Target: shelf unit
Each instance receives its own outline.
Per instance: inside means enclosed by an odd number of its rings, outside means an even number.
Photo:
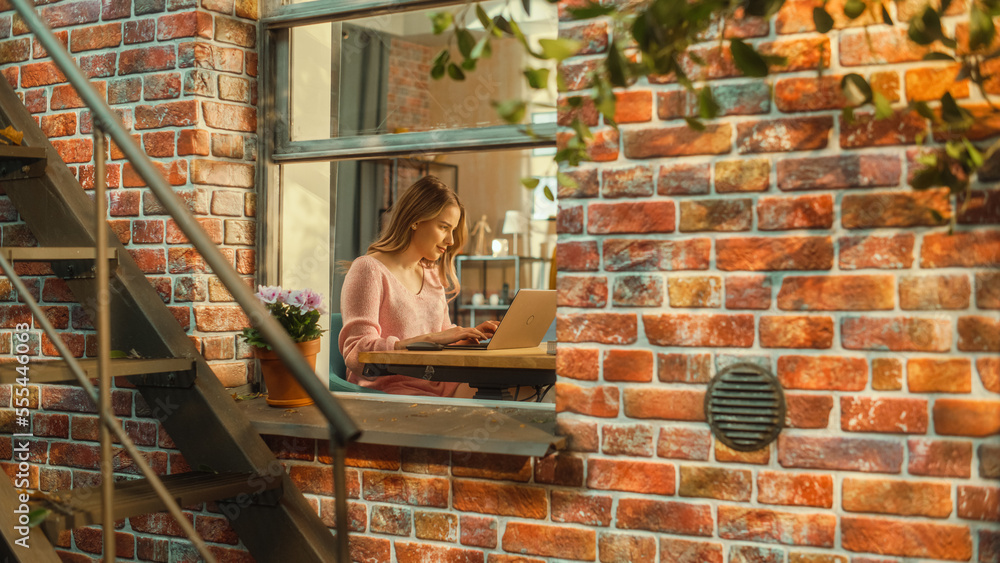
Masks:
[[[507,268],[513,268],[515,272],[514,283],[510,290],[511,300],[520,288],[521,273],[524,266],[549,263],[548,259],[535,257],[513,256],[469,256],[463,255],[456,257],[456,274],[461,284],[463,277],[463,270],[467,270],[477,264],[482,276],[482,284],[481,293],[488,298],[489,292],[487,285],[487,270],[490,265],[501,265],[503,269],[503,278],[506,279]],[[456,322],[459,315],[468,312],[470,316],[470,322],[468,326],[477,327],[477,313],[484,314],[503,313],[508,307],[509,303],[494,306],[487,304],[476,306],[470,303],[461,301],[461,295],[455,302],[455,310]]]

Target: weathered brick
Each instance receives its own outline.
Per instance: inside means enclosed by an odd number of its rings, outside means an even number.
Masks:
[[[721,307],[721,300],[722,278],[713,276],[701,276],[697,277],[668,277],[668,290],[671,307]]]
[[[591,203],[587,209],[587,232],[591,234],[645,233],[661,233],[672,232],[675,226],[674,209],[673,201],[651,201],[649,202],[602,203]]]
[[[833,406],[833,397],[829,395],[813,395],[793,394],[785,393],[786,405],[785,425],[789,428],[827,428],[829,424],[829,419]]]
[[[723,347],[751,347],[754,341],[753,316],[746,314],[727,315],[657,314],[643,314],[643,323],[647,337],[652,344],[662,346],[700,346]]]
[[[949,398],[942,398],[935,400],[932,411],[935,432],[940,435],[982,437],[1000,433],[1000,401],[990,400],[980,400]]]
[[[896,112],[892,118],[877,118],[871,113],[856,113],[853,120],[848,124],[841,116],[840,148],[856,148],[874,146],[886,146],[916,143],[916,139],[927,133],[927,124],[925,119],[914,111],[904,109]]]
[[[716,240],[717,267],[722,270],[827,270],[833,267],[833,245],[831,237],[816,237],[753,237],[720,239]]]
[[[898,390],[902,389],[902,384],[903,364],[899,359],[891,358],[876,358],[872,360],[872,388],[875,390]]]
[[[440,478],[425,478],[373,471],[364,471],[362,477],[362,484],[363,496],[365,500],[381,502],[389,502],[421,506],[427,506],[443,508],[447,506],[448,490],[448,480]]]
[[[600,532],[598,539],[599,559],[600,563],[627,563],[635,561],[654,561],[656,556],[656,540],[652,537]]]
[[[480,547],[493,548],[497,547],[497,520],[494,518],[473,516],[462,514],[460,517],[460,541],[462,545],[468,545]]]
[[[481,551],[439,545],[396,541],[394,544],[397,563],[419,563],[431,560],[461,563],[482,563],[483,555]],[[379,560],[388,560],[388,558]]]
[[[699,155],[725,154],[731,152],[731,124],[707,124],[705,131],[697,131],[687,126],[632,129],[625,131],[623,138],[624,151],[626,158],[635,159]]]
[[[651,91],[635,90],[615,92],[616,103],[614,119],[617,124],[647,122],[652,119],[653,96]]]
[[[927,399],[886,397],[873,398],[869,397],[841,397],[841,428],[848,432],[866,432],[924,434],[928,431]]]
[[[662,305],[664,296],[663,279],[657,275],[620,275],[615,277],[612,292],[612,301],[614,306],[623,307],[657,307]]]
[[[833,75],[816,77],[800,77],[778,80],[774,87],[775,104],[781,112],[813,112],[823,110],[840,109],[849,104],[840,87],[842,76]]]
[[[704,404],[704,391],[655,388],[626,388],[624,392],[624,414],[630,418],[696,421],[705,421]]]
[[[760,344],[766,348],[803,348],[826,349],[832,347],[834,327],[832,318],[823,316],[763,316],[760,321]]]
[[[711,442],[711,435],[708,429],[683,427],[684,426],[667,426],[660,429],[657,447],[657,455],[664,458],[685,459],[703,461],[708,461]]]
[[[833,196],[825,195],[823,196],[805,196],[793,198],[782,198],[772,197],[759,199],[757,204],[758,226],[760,230],[826,229],[831,227],[833,223]]]
[[[521,456],[467,452],[460,456],[455,456],[452,462],[452,474],[456,476],[527,482],[532,474],[530,458],[526,456]]]
[[[923,243],[921,247],[921,268],[961,267],[995,267],[1000,266],[1000,231],[971,231],[969,232],[957,232],[953,234],[941,233],[928,234],[923,237]]]
[[[965,351],[1000,352],[1000,318],[984,316],[963,316],[958,318],[958,349]]]
[[[972,557],[972,542],[969,528],[964,526],[907,520],[898,520],[879,518],[844,516],[841,520],[841,542],[844,549],[851,551],[910,557],[923,557],[936,559],[967,560]]]
[[[856,391],[863,390],[867,383],[867,361],[863,358],[835,356],[808,356],[784,355],[778,358],[778,370],[777,375],[783,387],[791,389],[823,389],[847,391]]]
[[[905,310],[922,310],[963,309],[968,308],[971,294],[971,289],[968,275],[908,275],[899,277],[900,307]]]
[[[557,412],[569,411],[596,417],[613,418],[618,415],[619,391],[618,387],[606,386],[587,388],[563,382],[556,382],[556,408]]]
[[[556,252],[556,260],[558,271],[597,271],[600,259],[596,241],[569,241],[557,243]]]
[[[790,513],[750,507],[719,505],[719,534],[720,538],[794,545],[805,545],[821,547],[833,547],[836,533],[836,518],[833,514],[813,513]]]
[[[579,234],[583,233],[583,214],[584,206],[578,205],[568,206],[564,204],[560,204],[557,212],[556,225],[556,232],[559,234]]]
[[[751,498],[752,482],[752,471],[739,469],[730,469],[715,467],[703,467],[683,465],[680,468],[680,483],[678,489],[678,495],[684,497],[692,497],[709,498],[721,500],[748,502]]]
[[[969,478],[971,474],[972,460],[972,443],[967,441],[938,440],[914,438],[907,441],[909,455],[908,472],[912,475]],[[980,460],[984,456],[980,452]]]
[[[155,105],[140,105],[135,108],[135,129],[149,129],[173,126],[184,127],[195,125],[197,121],[197,103],[193,101],[179,101],[175,102],[168,102]]]
[[[823,508],[831,508],[833,503],[833,476],[826,474],[790,473],[777,471],[761,470],[757,476],[758,502],[766,504],[809,506]]]
[[[778,437],[778,462],[784,467],[887,473],[899,473],[902,467],[903,457],[903,449],[901,444],[895,441],[875,439],[828,437],[817,437],[784,433]]]
[[[935,226],[946,223],[951,215],[949,196],[946,188],[904,193],[846,194],[841,201],[841,220],[844,227],[850,229],[861,229],[885,227]]]
[[[534,482],[539,483],[573,487],[583,487],[584,464],[582,458],[573,455],[561,454],[555,454],[535,459]]]
[[[607,527],[610,523],[612,506],[612,497],[604,495],[590,495],[582,494],[572,491],[552,490],[552,518],[553,522],[575,523],[593,526]]]
[[[604,239],[603,246],[604,268],[609,271],[676,270],[701,270],[708,269],[710,257],[711,241],[706,238],[683,240],[654,240]]]
[[[905,82],[908,101],[922,101],[927,102],[938,101],[944,94],[949,93],[955,98],[966,98],[969,94],[969,83],[968,79],[956,80],[961,66],[956,64],[944,67],[909,69],[905,72]]]
[[[846,349],[905,351],[945,352],[951,349],[952,332],[950,320],[941,319],[898,317],[883,318],[861,317],[846,317],[841,320],[841,332],[842,344]]]
[[[699,536],[711,536],[713,532],[713,520],[710,506],[706,504],[695,504],[647,499],[624,498],[619,500],[616,515],[617,527],[623,529],[638,529],[666,533]]]
[[[257,126],[257,113],[255,108],[230,104],[224,104],[213,102],[201,102],[205,123],[210,127],[232,131],[255,133]]]
[[[509,522],[506,527],[502,540],[503,549],[510,552],[591,561],[596,558],[596,531],[573,528],[569,528],[547,525],[516,522]]]
[[[784,278],[777,300],[778,308],[784,310],[892,310],[895,306],[894,277],[886,275],[856,275],[852,276],[790,276]]]
[[[846,155],[779,159],[777,163],[777,186],[784,191],[823,189],[859,188],[882,186],[897,186],[900,180],[902,172],[901,159],[896,155],[884,154],[870,154],[858,155],[848,154]]]
[[[990,190],[986,191],[972,190],[966,198],[963,193],[957,196],[957,202],[958,222],[964,224],[995,224],[1000,223],[1000,190]],[[989,165],[984,165],[983,172],[980,177],[986,179],[985,169]]]
[[[827,115],[801,118],[789,118],[766,121],[737,123],[736,149],[741,153],[785,152],[799,150],[813,150],[825,148],[828,143],[830,130],[833,126],[833,119]]]
[[[840,35],[840,61],[842,65],[849,66],[884,64],[918,61],[929,51],[928,47],[918,45],[907,38],[906,30],[893,27],[888,27],[870,31],[845,32]]]
[[[600,366],[598,349],[576,348],[563,347],[556,356],[556,372],[558,376],[574,379],[596,381],[598,377]]]
[[[636,350],[614,349],[605,351],[603,362],[603,377],[605,381],[626,381],[645,382],[652,381],[653,369],[653,353],[648,350]]]
[[[622,455],[648,457],[653,456],[653,438],[654,430],[650,425],[605,425],[602,429],[602,452],[608,455]]]
[[[957,513],[960,518],[985,521],[1000,521],[1000,489],[994,487],[960,486],[958,488],[958,500]]]
[[[77,52],[118,47],[122,41],[122,24],[118,23],[108,23],[108,24],[86,27],[72,30],[70,41],[70,52]]]
[[[595,342],[609,344],[633,344],[637,338],[637,318],[635,314],[625,313],[580,313],[578,314],[557,314],[556,325],[557,338],[559,342]]]
[[[458,539],[458,515],[439,512],[415,511],[413,515],[414,532],[416,537],[421,539],[425,539],[454,542]],[[375,519],[373,506],[373,525]]]
[[[983,272],[975,274],[975,289],[976,305],[981,309],[1000,309],[1000,272]]]
[[[753,309],[762,310],[770,308],[772,283],[769,276],[761,275],[744,275],[742,276],[727,276],[725,282],[725,304],[727,309]]]
[[[680,202],[680,219],[679,230],[683,232],[716,231],[745,231],[750,230],[752,223],[752,199],[727,199],[725,200],[688,200]]]
[[[660,165],[657,180],[657,193],[661,195],[687,195],[708,194],[710,186],[710,168],[708,164],[680,164]]]
[[[970,359],[965,358],[936,359],[932,358],[909,358],[907,362],[907,388],[912,393],[967,393],[971,391],[972,372]]]
[[[715,192],[720,193],[745,192],[756,192],[767,191],[770,185],[770,173],[771,167],[770,160],[765,158],[756,158],[731,161],[720,161],[715,164]]]
[[[573,180],[576,185],[570,185],[560,180],[557,190],[557,195],[559,199],[570,198],[589,198],[596,197],[599,192],[599,178],[598,169],[597,168],[585,169],[569,170],[565,172],[565,176]]]
[[[698,542],[667,537],[660,537],[660,550],[662,560],[678,563],[723,563],[722,545],[717,543]]]
[[[841,269],[849,270],[870,268],[891,269],[910,268],[913,262],[914,236],[910,234],[899,234],[888,236],[863,236],[841,237],[839,241],[840,252],[839,257],[839,264]]]

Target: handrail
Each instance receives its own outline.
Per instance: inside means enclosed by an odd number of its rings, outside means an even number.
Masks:
[[[210,563],[216,563],[215,559],[200,536],[194,529],[193,525],[184,517],[180,507],[136,447],[134,443],[114,417],[105,409],[98,409],[98,415],[103,427],[111,430],[144,476],[150,483],[159,498],[164,501],[167,509],[204,559]],[[33,297],[8,260],[0,254],[0,268],[11,282],[18,294],[29,308],[38,323],[62,357],[84,391],[95,404],[100,404],[98,392],[90,382],[86,374]]]
[[[167,183],[146,154],[124,128],[106,102],[90,83],[68,53],[63,45],[34,11],[30,0],[10,0],[18,13],[92,112],[95,127],[99,124],[115,142],[156,197],[229,291],[282,360],[289,366],[292,373],[332,426],[333,435],[340,444],[345,444],[359,436],[361,432],[308,365],[290,338],[254,295]]]

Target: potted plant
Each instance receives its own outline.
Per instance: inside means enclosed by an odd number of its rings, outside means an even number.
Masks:
[[[315,370],[316,357],[320,350],[320,336],[324,330],[319,328],[319,318],[325,311],[322,304],[324,296],[309,289],[294,291],[277,286],[258,286],[257,297],[284,329],[297,346],[309,365]],[[275,407],[297,407],[312,404],[312,400],[256,328],[243,328],[242,338],[254,348],[255,356],[260,360],[261,372],[268,392],[267,403]]]

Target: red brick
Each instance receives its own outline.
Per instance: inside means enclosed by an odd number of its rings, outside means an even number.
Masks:
[[[747,275],[743,276],[727,276],[725,281],[726,297],[726,309],[749,309],[764,310],[770,308],[771,298],[771,280],[769,276],[761,275]]]
[[[637,337],[637,319],[635,314],[623,313],[582,313],[578,314],[557,314],[557,337],[559,342],[595,342],[607,344],[631,344],[635,342]]]
[[[774,87],[775,104],[781,112],[813,112],[821,110],[840,109],[848,105],[847,99],[843,94],[840,84],[843,76],[835,75],[826,76],[793,78],[778,80]]]
[[[557,243],[556,256],[557,267],[559,271],[597,271],[600,260],[596,241],[573,241],[571,242],[563,242]]]
[[[439,478],[424,478],[373,471],[364,471],[362,476],[363,494],[365,501],[390,502],[422,506],[427,506],[443,508],[447,506],[448,490],[448,480]]]
[[[673,464],[665,463],[610,459],[592,459],[587,461],[587,487],[592,489],[624,491],[642,493],[666,495],[673,495],[675,488],[675,472]]]
[[[157,18],[157,41],[167,41],[173,39],[191,37],[200,37],[208,39],[212,39],[212,15],[202,12],[190,11],[164,15]]]
[[[630,123],[649,122],[652,118],[652,108],[653,102],[652,91],[632,90],[630,91],[615,92],[616,102],[614,120],[618,124]]]
[[[663,382],[698,383],[706,383],[711,379],[712,371],[711,354],[657,354],[657,368],[659,380]]]
[[[697,542],[667,537],[660,537],[660,549],[662,560],[677,563],[723,563],[722,545],[715,543]]]
[[[124,42],[126,45],[153,42],[155,36],[155,30],[156,24],[155,19],[149,19],[133,20],[124,22]]]
[[[713,467],[685,466],[680,466],[680,484],[678,490],[678,495],[684,497],[696,497],[722,500],[747,502],[751,499],[752,481],[752,473],[748,470],[738,470]]]
[[[567,440],[566,448],[568,451],[587,452],[594,452],[598,451],[599,440],[598,435],[597,424],[594,422],[571,420],[564,416],[557,418],[556,431],[557,435],[565,436]]]
[[[624,381],[645,382],[652,381],[653,367],[653,355],[651,351],[645,350],[609,350],[604,353],[603,368],[603,377],[605,381]]]
[[[174,153],[174,135],[173,131],[156,131],[147,133],[143,137],[143,147],[148,156],[155,157],[173,157]]]
[[[911,69],[905,72],[905,82],[908,101],[922,101],[927,102],[938,101],[945,93],[949,93],[956,98],[966,98],[969,94],[969,81],[966,79],[955,81],[962,66],[957,64],[943,67]]]
[[[789,276],[784,278],[777,300],[778,308],[784,310],[891,310],[895,307],[894,276],[884,275],[854,275],[850,276]]]
[[[655,275],[618,275],[614,279],[612,302],[615,307],[657,307],[662,305],[664,299],[663,282],[662,277]]]
[[[149,129],[173,126],[180,127],[188,127],[196,124],[198,117],[197,102],[188,100],[184,101],[168,102],[155,105],[140,105],[135,108],[135,129]]]
[[[680,202],[680,216],[679,231],[686,232],[718,231],[723,232],[750,230],[752,225],[752,199],[725,199],[723,200],[689,200]]]
[[[976,305],[981,309],[1000,309],[1000,272],[983,272],[975,274],[975,287]]]
[[[935,432],[940,435],[983,437],[992,435],[1000,432],[1000,401],[947,398],[935,399],[932,412]]]
[[[901,276],[899,280],[900,302],[900,307],[905,310],[921,310],[964,309],[969,307],[971,289],[968,276],[963,274],[956,275],[911,275]]]
[[[661,427],[657,447],[657,455],[664,458],[685,459],[704,461],[708,461],[711,442],[710,430],[699,428],[678,427]]]
[[[898,63],[903,62],[919,61],[929,51],[928,47],[920,46],[907,39],[906,30],[894,27],[886,27],[871,31],[843,33],[840,37],[840,61],[842,65],[849,66]]]
[[[839,263],[841,269],[849,270],[871,268],[893,269],[910,268],[913,262],[914,236],[910,234],[902,234],[889,236],[865,236],[843,237],[839,239],[840,254]]]
[[[602,170],[601,175],[603,185],[600,193],[606,198],[634,197],[651,196],[653,192],[653,176],[651,168],[647,166],[632,166],[634,167],[606,169]]]
[[[76,133],[77,121],[75,113],[62,113],[64,114],[46,115],[41,117],[40,125],[43,133],[50,138],[74,135]]]
[[[603,245],[604,268],[609,271],[652,270],[703,270],[708,269],[710,258],[711,240],[706,238],[671,241],[649,240],[605,239]]]
[[[965,351],[1000,352],[1000,319],[984,316],[964,316],[958,318],[958,330],[959,336],[958,349]]]
[[[924,434],[928,431],[927,399],[886,397],[877,398],[865,397],[846,397],[841,397],[841,428],[848,432],[866,432]]]
[[[660,165],[657,180],[657,194],[662,195],[687,195],[708,194],[710,185],[710,167],[706,164],[681,164]]]
[[[72,30],[70,42],[70,51],[75,53],[82,51],[120,47],[122,40],[122,23],[110,23],[102,25],[86,27]]]
[[[401,454],[399,447],[353,442],[347,446],[345,457],[345,465],[352,467],[392,470],[399,470]],[[319,454],[320,460],[326,463],[332,462],[328,452],[324,452],[325,446],[321,445]]]
[[[215,18],[216,27],[214,40],[226,43],[232,43],[244,47],[256,47],[256,29],[253,24],[232,18],[217,16]]]
[[[183,130],[178,133],[177,142],[177,156],[183,156],[194,155],[209,156],[209,132],[201,130]]]
[[[412,510],[406,508],[382,505],[384,506],[373,506],[371,509],[371,515],[370,528],[372,532],[379,533],[402,536],[410,536],[412,527]]]
[[[784,152],[802,150],[815,150],[824,148],[828,145],[829,133],[833,126],[833,119],[828,116],[816,116],[812,117],[776,119],[767,121],[737,123],[737,131],[736,148],[741,153]]]
[[[833,504],[833,477],[827,474],[791,473],[777,471],[761,470],[757,476],[758,502],[765,504],[803,506],[809,506],[821,508],[831,508]]]
[[[561,348],[556,355],[556,371],[558,376],[581,380],[597,381],[600,367],[599,358],[599,351],[595,349],[575,348]]]
[[[778,460],[782,467],[787,467],[889,473],[900,473],[903,461],[903,448],[898,442],[886,440],[861,438],[816,437],[783,433],[778,440]]]
[[[640,129],[632,129],[625,131],[623,140],[625,156],[630,159],[636,159],[719,154],[725,154],[731,152],[731,140],[732,130],[730,124],[707,124],[705,131],[697,131],[685,125],[676,127],[659,127]]]
[[[875,318],[864,317],[849,317],[843,319],[841,325],[842,345],[848,349],[944,352],[949,351],[951,347],[952,334],[950,321],[942,319],[912,318],[906,317]]]
[[[28,88],[63,83],[67,82],[66,78],[51,61],[46,61],[42,62],[20,65],[21,77],[21,88]]]
[[[766,348],[802,348],[827,349],[832,347],[833,337],[833,319],[825,316],[763,316],[760,321],[760,344]]]
[[[575,187],[560,181],[557,190],[557,195],[559,199],[568,198],[589,198],[596,197],[599,192],[598,169],[580,169],[568,171],[564,174],[576,182]]]
[[[519,553],[588,561],[596,559],[596,533],[592,530],[587,530],[517,522],[509,522],[502,539],[502,546],[505,551]]]
[[[885,227],[935,226],[946,223],[952,214],[947,189],[935,189],[903,193],[852,194],[844,195],[841,205],[842,226],[849,229],[863,229]]]
[[[976,364],[979,375],[984,389],[990,392],[996,393],[1000,393],[1000,358],[992,357],[983,357],[976,360]]]
[[[652,201],[648,202],[602,203],[593,203],[588,206],[587,215],[587,232],[591,234],[646,233],[665,233],[674,231],[674,207],[672,201]]]
[[[569,383],[557,382],[556,387],[556,412],[575,412],[586,415],[607,418],[614,418],[618,415],[619,392],[618,387],[604,386],[584,388]]]
[[[917,143],[916,139],[927,132],[926,120],[915,112],[906,109],[898,111],[893,118],[876,118],[871,114],[856,114],[854,119],[850,124],[841,119],[840,144],[841,148],[856,148],[874,146],[885,146]]]
[[[532,471],[530,459],[526,456],[520,456],[466,452],[461,455],[456,455],[452,462],[452,475],[463,477],[472,477],[501,480],[526,482],[531,479]]]
[[[638,529],[666,533],[699,536],[712,536],[714,526],[711,507],[706,504],[692,504],[679,502],[644,499],[623,498],[619,500],[616,515],[617,527],[621,529]]]
[[[483,553],[479,551],[431,544],[422,544],[397,541],[395,545],[396,562],[401,563],[422,563],[426,561],[445,561],[457,563],[483,563]]]
[[[715,189],[717,193],[750,192],[758,192],[767,191],[770,185],[770,175],[771,165],[770,160],[757,158],[732,161],[720,161],[715,164]]]
[[[652,344],[660,346],[680,346],[749,347],[754,344],[753,315],[743,314],[735,315],[643,314],[643,322],[647,337]]]
[[[598,542],[599,552],[599,562],[604,563],[627,563],[635,561],[654,561],[656,554],[656,540],[651,537],[603,532],[599,536]]]
[[[720,307],[721,301],[722,278],[713,276],[701,276],[697,277],[668,277],[670,303],[671,307]]]
[[[911,516],[924,516],[938,518],[944,518],[950,515],[952,510],[951,491],[950,483],[944,482],[918,482],[880,479],[866,479],[846,478],[843,482],[843,509],[852,512],[863,512]]]
[[[825,547],[833,547],[836,533],[836,518],[833,514],[811,513],[788,513],[750,507],[720,505],[719,510],[719,537],[727,539]]]
[[[103,530],[96,528],[79,528],[73,531],[73,535],[76,547],[82,551],[99,554],[103,552]],[[115,548],[115,556],[123,558],[130,558],[134,557],[135,551],[135,539],[132,534],[119,532],[114,532]]]
[[[535,483],[542,483],[573,487],[582,487],[584,468],[582,458],[571,455],[555,454],[535,459],[534,477]]]
[[[176,73],[164,73],[148,75],[143,78],[144,86],[143,90],[144,100],[149,101],[178,98],[181,93],[181,84],[180,75]]]
[[[993,563],[1000,560],[1000,533],[989,530],[981,529],[978,534],[979,538],[979,554],[978,563]]]
[[[129,248],[128,251],[132,258],[144,273],[149,274],[166,273],[166,256],[162,249],[147,248],[141,249]]]
[[[851,551],[903,556],[953,560],[969,560],[972,555],[972,546],[971,535],[968,527],[951,524],[943,524],[906,520],[896,520],[879,518],[844,516],[841,520],[841,542],[844,549]]]
[[[863,358],[835,356],[806,356],[784,355],[778,358],[778,378],[782,386],[789,389],[823,389],[847,391],[856,391],[863,390],[867,383],[867,361]]]
[[[921,249],[921,268],[959,267],[995,267],[1000,266],[1000,231],[971,231],[969,232],[957,232],[953,234],[939,233],[925,235]]]
[[[132,224],[132,241],[137,244],[158,244],[163,242],[164,231],[163,222],[158,220],[135,220]]]
[[[568,127],[572,125],[574,119],[578,119],[583,123],[589,127],[593,127],[597,126],[600,116],[592,99],[588,97],[582,97],[582,105],[578,108],[572,110],[568,102],[565,98],[559,99],[557,107],[557,123],[561,126]]]
[[[720,441],[716,441],[714,445],[715,461],[720,462],[726,462],[761,465],[766,465],[770,463],[770,457],[771,449],[769,445],[759,450],[744,452],[731,449]]]
[[[833,267],[833,245],[830,237],[746,237],[744,238],[729,238],[717,240],[717,267],[722,270],[827,270]]]
[[[658,388],[626,388],[624,392],[624,412],[629,418],[701,421],[705,420],[704,405],[704,391],[698,390],[682,390]]]
[[[960,518],[987,521],[1000,521],[1000,489],[993,487],[958,486],[958,502],[957,513]]]
[[[461,544],[489,548],[497,548],[497,520],[494,518],[473,516],[462,514],[460,517],[460,540]]]
[[[886,154],[872,154],[856,155],[846,155],[779,159],[776,166],[777,172],[777,186],[784,191],[791,191],[823,189],[860,188],[898,185],[902,174],[902,165],[898,156]]]
[[[62,160],[68,164],[79,163],[87,163],[91,161],[93,157],[93,141],[90,139],[73,139],[71,140],[57,140],[51,141],[53,148],[55,148]]]
[[[584,206],[578,205],[568,206],[564,204],[560,204],[557,212],[556,225],[556,230],[558,234],[583,234],[583,212]]]
[[[967,441],[953,441],[922,439],[908,439],[909,459],[908,472],[913,475],[969,478],[971,474],[972,456],[972,443]]]
[[[920,393],[924,392],[935,393],[969,393],[971,389],[971,361],[966,358],[940,359],[921,358],[907,359],[907,374],[908,390],[912,393]]]
[[[791,428],[827,428],[829,423],[829,416],[833,406],[833,397],[825,395],[786,394],[786,409],[785,426]]]
[[[958,222],[964,224],[995,224],[1000,223],[1000,191],[996,190],[981,191],[975,189],[969,193],[968,197],[961,195],[957,196],[958,202],[957,208],[958,216]]]
[[[409,473],[447,475],[450,462],[450,455],[448,451],[420,448],[402,448],[401,453],[402,458],[401,465],[403,471]]]
[[[576,523],[593,526],[607,527],[610,523],[611,518],[612,500],[611,496],[581,494],[576,492],[559,490],[552,490],[552,522]]]

